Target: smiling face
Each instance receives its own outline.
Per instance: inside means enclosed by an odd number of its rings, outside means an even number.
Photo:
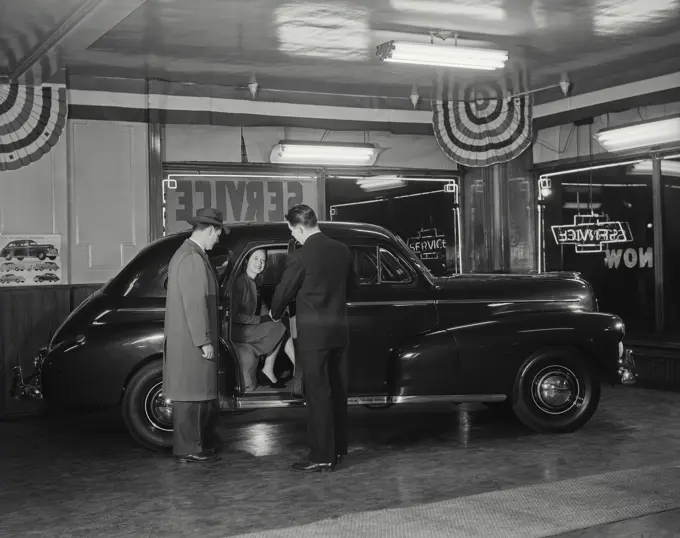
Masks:
[[[257,250],[252,253],[247,263],[247,272],[252,275],[256,276],[260,274],[264,271],[266,263],[266,254],[264,250]]]

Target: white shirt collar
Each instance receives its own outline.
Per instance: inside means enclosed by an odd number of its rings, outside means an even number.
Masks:
[[[205,252],[205,249],[196,241],[192,238],[190,236],[189,240],[193,242],[204,252]]]

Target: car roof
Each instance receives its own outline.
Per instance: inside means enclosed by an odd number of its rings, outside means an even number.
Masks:
[[[228,241],[279,239],[290,240],[290,231],[286,223],[245,223],[227,224],[230,233],[222,237]],[[319,226],[322,231],[331,237],[340,239],[349,237],[356,238],[360,237],[389,240],[395,240],[394,234],[382,226],[365,223],[329,221],[320,221]],[[191,231],[187,230],[168,235],[155,241],[149,246],[166,241],[173,243],[189,237]]]

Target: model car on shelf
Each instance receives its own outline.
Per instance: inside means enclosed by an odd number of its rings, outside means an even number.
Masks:
[[[55,274],[51,273],[46,273],[44,274],[40,274],[35,276],[33,280],[37,283],[42,282],[57,282],[61,279]]]
[[[348,306],[350,324],[348,404],[378,407],[424,403],[451,404],[477,402],[507,406],[528,428],[545,433],[571,432],[585,425],[599,406],[601,382],[630,384],[635,382],[634,361],[623,345],[624,322],[615,315],[600,312],[591,286],[574,273],[514,274],[460,274],[435,278],[403,240],[383,228],[369,224],[322,222],[321,231],[349,245],[356,285],[349,291]],[[164,237],[150,244],[100,290],[89,297],[65,321],[35,359],[35,373],[25,380],[21,368],[16,366],[12,393],[17,397],[44,398],[46,406],[119,405],[130,434],[142,445],[157,449],[172,446],[172,403],[163,397],[162,372],[163,327],[167,273],[169,259],[189,234],[185,232]],[[229,338],[230,314],[229,290],[235,277],[243,268],[246,256],[255,249],[265,249],[268,261],[263,280],[263,301],[269,301],[291,249],[296,247],[285,224],[234,225],[209,254],[220,280],[225,331],[219,350],[219,405],[223,412],[304,405],[304,399],[289,388],[246,391],[236,351]]]
[[[37,263],[32,267],[36,271],[55,271],[59,270],[59,265],[53,262],[39,262],[41,263]]]
[[[10,261],[13,257],[20,261],[26,258],[35,258],[42,260],[48,258],[52,260],[56,259],[58,255],[58,251],[53,244],[39,244],[34,240],[26,239],[11,241],[0,251],[0,258]]]
[[[4,263],[0,263],[0,272],[20,271],[24,271],[26,269],[23,265],[12,262],[2,262]]]
[[[24,276],[12,274],[4,274],[0,276],[0,283],[4,284],[13,283],[19,284],[25,282],[25,278]]]

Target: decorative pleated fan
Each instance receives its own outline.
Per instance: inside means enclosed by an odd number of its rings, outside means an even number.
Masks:
[[[512,160],[518,156],[530,146],[532,141],[532,104],[530,95],[508,99],[509,94],[524,92],[524,85],[517,82],[513,83],[506,79],[478,84],[456,83],[448,77],[442,77],[435,81],[435,95],[433,101],[433,122],[434,134],[441,149],[452,160],[463,165],[473,167],[483,167]]]
[[[50,151],[60,138],[66,122],[68,111],[65,89],[46,86],[29,86],[14,84],[0,85],[0,171],[18,169],[38,160]]]

